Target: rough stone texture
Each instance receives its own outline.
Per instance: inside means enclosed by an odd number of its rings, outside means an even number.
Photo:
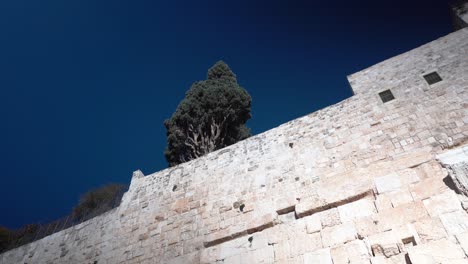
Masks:
[[[343,101],[198,159],[145,176],[139,171],[133,175],[130,187],[118,208],[78,225],[0,255],[0,263],[96,263],[101,264],[138,263],[405,263],[406,251],[413,263],[466,263],[466,233],[468,229],[467,199],[457,194],[447,178],[466,177],[464,170],[450,169],[443,157],[453,150],[457,159],[462,158],[468,142],[468,29],[462,29],[418,48],[385,61],[348,77],[355,95]],[[422,76],[436,70],[444,81],[429,86]],[[390,88],[396,99],[383,104],[377,93]]]
[[[434,241],[421,245],[416,246],[408,249],[408,253],[411,263],[417,264],[432,263],[467,263],[466,257],[460,245],[454,243],[447,239],[442,239],[440,240]]]

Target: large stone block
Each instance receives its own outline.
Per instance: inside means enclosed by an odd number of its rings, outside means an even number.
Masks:
[[[423,200],[424,205],[426,208],[430,216],[433,217],[439,216],[439,215],[444,213],[451,212],[459,210],[462,210],[461,203],[456,194],[451,190],[447,190],[442,193],[435,195],[428,199]]]
[[[326,247],[330,247],[334,246],[351,241],[355,240],[357,237],[357,232],[355,227],[353,223],[350,222],[331,227],[324,228],[321,232],[323,245]]]
[[[447,190],[449,190],[447,186],[444,182],[442,178],[435,177],[431,177],[423,180],[420,182],[410,187],[410,190],[414,200],[416,201],[426,199],[432,196],[437,194],[442,193]]]
[[[331,253],[333,261],[333,264],[353,264],[368,263],[371,256],[365,243],[363,240],[355,240],[345,244],[331,249]]]
[[[333,264],[332,258],[331,257],[330,250],[329,248],[325,248],[313,252],[304,254],[304,263],[312,263],[329,264]]]
[[[371,199],[361,199],[359,200],[354,202],[348,203],[338,207],[338,209],[340,216],[342,222],[346,222],[373,215],[373,214],[377,213],[374,203]]]
[[[411,203],[405,204],[395,208],[388,209],[378,213],[374,218],[375,223],[377,224],[377,228],[381,231],[389,230],[395,227],[401,226],[409,223],[414,222],[420,219],[429,216],[422,202],[413,202]]]
[[[383,176],[375,178],[375,184],[378,194],[381,194],[392,191],[395,191],[401,188],[402,184],[399,175],[394,172],[393,173]]]
[[[442,223],[439,218],[434,218],[426,217],[428,218],[421,219],[413,224],[414,227],[422,243],[426,243],[430,241],[442,239],[447,237],[447,233]]]
[[[400,254],[400,249],[402,246],[401,241],[393,230],[369,236],[368,239],[372,252],[374,256],[384,256],[387,258]]]
[[[440,215],[440,218],[442,223],[446,230],[449,235],[456,235],[468,231],[468,217],[467,212],[459,210],[461,211],[457,211],[444,214]]]
[[[306,225],[306,230],[308,234],[319,232],[322,228],[320,217],[318,214],[315,214],[304,218]]]
[[[428,243],[416,246],[408,249],[408,253],[411,263],[417,264],[432,263],[460,263],[460,261],[465,261],[465,255],[463,251],[460,246],[454,243],[447,239],[441,239],[436,241],[432,241]]]

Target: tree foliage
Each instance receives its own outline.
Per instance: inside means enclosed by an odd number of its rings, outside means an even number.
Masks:
[[[167,147],[165,151],[165,156],[170,166],[172,166],[197,158],[215,150],[231,145],[250,136],[250,131],[245,125],[246,121],[251,118],[251,97],[237,82],[236,76],[224,61],[220,61],[208,70],[207,79],[199,82],[195,82],[187,92],[184,99],[180,103],[171,117],[164,122],[167,132]]]
[[[121,199],[124,192],[127,186],[119,184],[108,184],[96,189],[92,190],[86,193],[80,198],[80,202],[77,206],[73,208],[73,214],[72,212],[73,219],[78,220],[88,219],[105,212],[117,206]]]
[[[9,248],[10,245],[13,238],[13,231],[8,229],[8,228],[1,226],[0,227],[0,252],[2,252]]]

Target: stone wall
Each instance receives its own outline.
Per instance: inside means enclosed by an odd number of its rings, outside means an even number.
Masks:
[[[349,76],[355,96],[193,161],[146,176],[138,171],[134,173],[129,190],[124,196],[119,207],[105,214],[63,231],[0,255],[0,263],[259,263],[468,263],[468,228],[467,199],[457,189],[443,160],[446,152],[462,150],[468,142],[468,29],[464,29]],[[422,76],[436,70],[443,80],[433,85],[428,84]],[[383,104],[378,93],[390,88],[396,99]]]
[[[459,1],[461,2],[453,7],[452,8],[452,18],[454,29],[457,30],[468,26],[468,1],[464,0],[465,1]]]

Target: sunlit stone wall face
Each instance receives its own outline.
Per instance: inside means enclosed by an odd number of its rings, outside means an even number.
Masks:
[[[146,176],[136,172],[132,178],[130,189],[124,196],[120,207],[103,215],[25,246],[7,252],[0,256],[0,263],[262,263],[408,263],[465,263],[468,250],[468,220],[466,196],[458,193],[443,158],[446,152],[465,149],[468,142],[468,30],[464,29],[371,67],[348,77],[355,95],[343,101],[193,161]],[[429,86],[425,77],[435,71],[442,80]],[[378,94],[389,89],[395,99],[384,103]]]

